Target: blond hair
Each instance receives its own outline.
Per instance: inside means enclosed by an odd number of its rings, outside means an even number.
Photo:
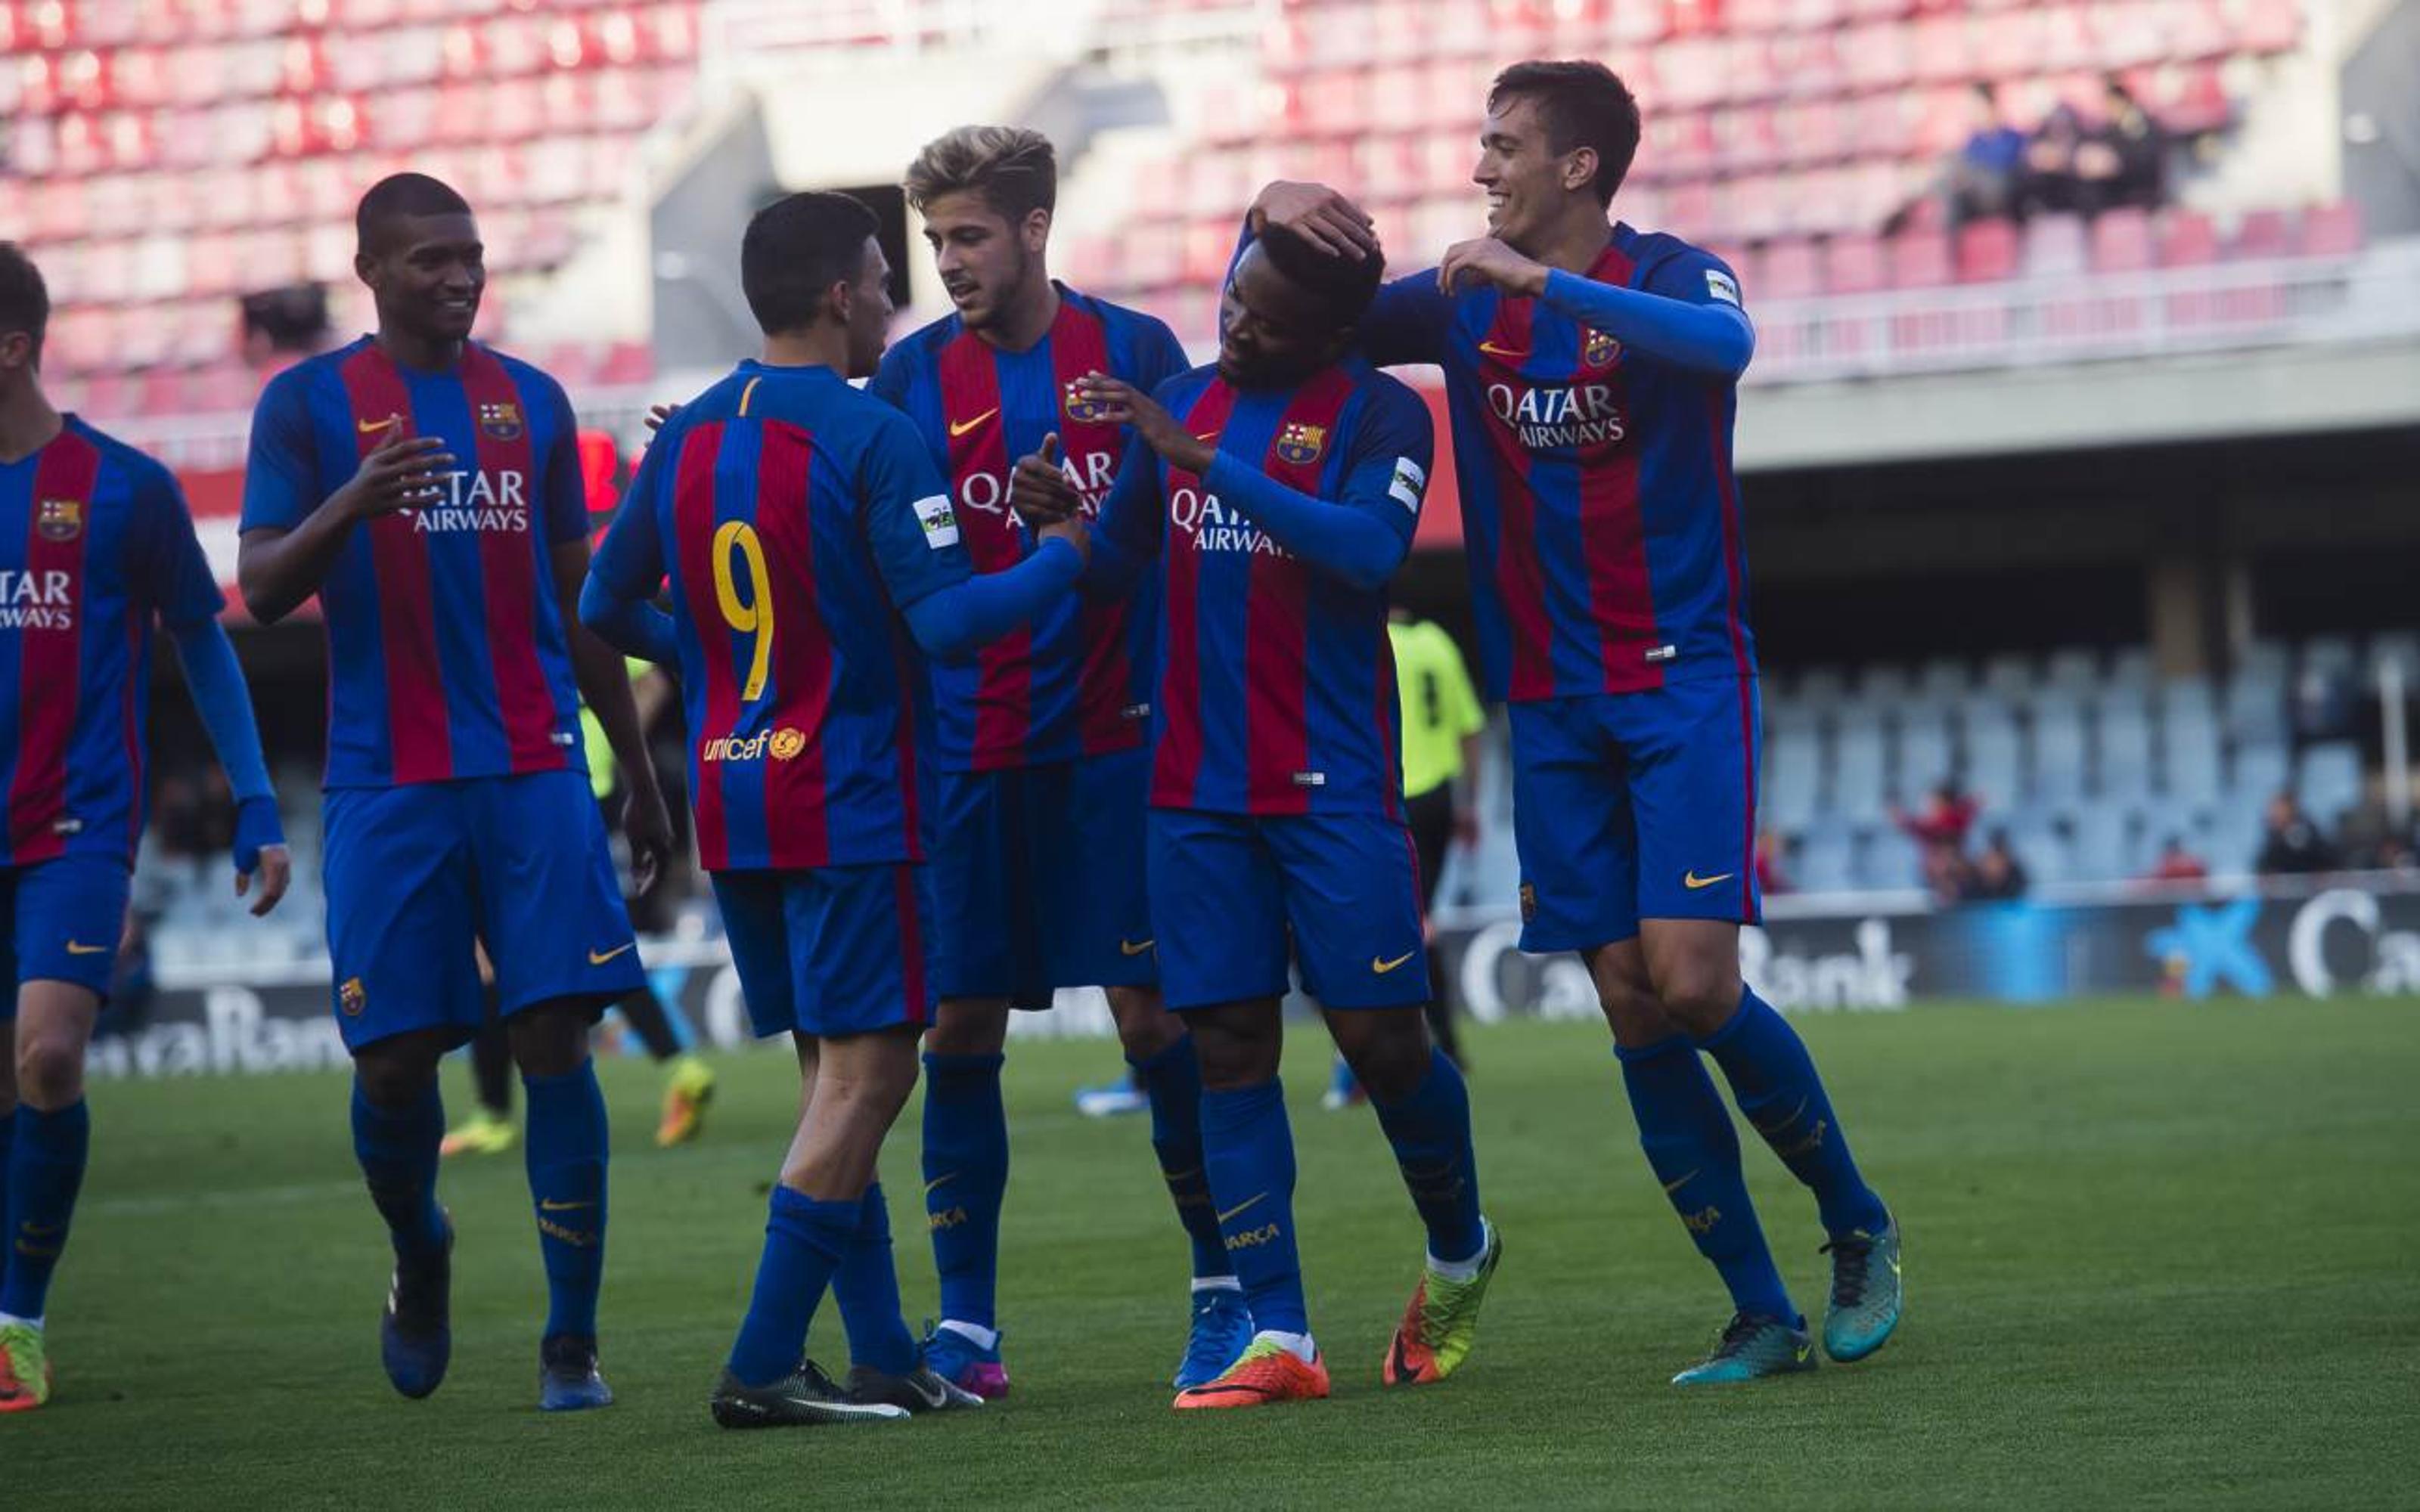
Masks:
[[[1001,126],[963,126],[927,143],[908,168],[904,186],[908,202],[921,213],[940,197],[961,192],[977,192],[992,209],[1015,224],[1035,209],[1051,210],[1055,204],[1056,168],[1054,148],[1047,137],[1029,129]]]

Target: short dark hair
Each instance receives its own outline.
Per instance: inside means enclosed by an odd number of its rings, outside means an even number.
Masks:
[[[991,209],[1014,225],[1035,209],[1051,210],[1055,207],[1056,167],[1054,147],[1042,133],[1022,128],[997,126],[960,126],[927,144],[910,165],[905,177],[905,193],[910,204],[922,214],[935,199],[962,191],[975,191]]]
[[[23,331],[32,338],[34,363],[39,366],[51,308],[46,284],[37,265],[20,244],[11,240],[0,240],[0,332]]]
[[[821,310],[826,291],[835,283],[853,281],[862,270],[863,246],[879,230],[876,214],[861,201],[843,193],[818,192],[789,194],[759,209],[746,227],[741,247],[741,279],[745,299],[766,335],[799,330],[813,324]]]
[[[1495,78],[1486,102],[1490,114],[1498,112],[1509,100],[1525,99],[1536,103],[1552,152],[1559,156],[1586,146],[1596,151],[1599,164],[1592,185],[1600,203],[1609,205],[1633,163],[1641,134],[1640,114],[1636,98],[1621,79],[1602,64],[1588,60],[1557,61],[1532,60],[1509,67]]]
[[[1295,285],[1318,297],[1335,313],[1338,329],[1353,325],[1367,312],[1384,277],[1384,258],[1374,252],[1358,258],[1326,253],[1298,234],[1282,225],[1270,225],[1259,237],[1259,245],[1273,267]]]
[[[356,211],[357,247],[364,253],[384,251],[383,235],[394,221],[405,217],[472,213],[470,205],[460,193],[442,181],[424,174],[404,171],[377,181],[360,199]]]

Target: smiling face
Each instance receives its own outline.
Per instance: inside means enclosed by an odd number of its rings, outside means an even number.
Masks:
[[[1036,292],[1033,286],[1045,279],[1043,257],[1050,223],[1050,211],[1037,208],[1014,224],[978,190],[965,190],[938,196],[923,211],[925,240],[934,253],[936,270],[967,328],[981,331],[998,324],[1007,311]]]
[[[474,218],[466,212],[430,215],[396,215],[382,229],[380,248],[356,255],[356,272],[374,294],[381,329],[398,332],[424,340],[440,343],[469,338],[485,285],[484,252]]]
[[[1534,256],[1559,220],[1572,211],[1575,195],[1596,206],[1590,185],[1597,170],[1597,153],[1584,147],[1555,154],[1539,103],[1528,97],[1512,94],[1502,99],[1482,126],[1480,159],[1471,177],[1486,192],[1489,233],[1523,254]]]
[[[1217,365],[1220,378],[1240,388],[1289,387],[1337,360],[1343,350],[1347,332],[1316,295],[1285,277],[1257,242],[1241,256],[1220,298],[1220,348]]]

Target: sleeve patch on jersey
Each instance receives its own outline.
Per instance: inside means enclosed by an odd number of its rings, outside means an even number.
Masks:
[[[936,494],[917,501],[912,507],[923,530],[928,548],[938,550],[955,545],[959,542],[959,530],[951,502],[946,496]]]
[[[1718,270],[1708,269],[1705,275],[1708,291],[1712,298],[1737,307],[1741,304],[1740,293],[1736,283],[1731,276]]]
[[[1426,482],[1424,471],[1410,457],[1398,455],[1388,493],[1408,511],[1417,515],[1420,507]]]

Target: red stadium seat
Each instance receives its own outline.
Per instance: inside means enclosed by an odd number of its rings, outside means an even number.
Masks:
[[[1916,24],[1912,41],[1914,77],[1926,84],[1956,83],[1973,77],[1975,73],[1967,20],[1962,15],[1938,15],[1925,17]]]
[[[1817,245],[1811,241],[1791,240],[1773,243],[1765,251],[1757,283],[1743,286],[1750,300],[1789,301],[1812,298],[1823,291],[1823,267]]]
[[[2359,205],[2349,201],[2340,201],[2312,208],[2305,213],[2301,227],[2300,249],[2304,255],[2319,256],[2350,255],[2360,251],[2364,240],[2362,217]]]
[[[2027,224],[2024,238],[2024,270],[2033,277],[2073,275],[2085,271],[2088,263],[2086,225],[2077,217],[2059,215],[2039,216]]]
[[[1916,231],[1902,233],[1889,241],[1886,254],[1891,285],[1905,288],[1938,286],[1952,282],[1957,272],[1950,239],[1945,232]]]
[[[2213,224],[2208,216],[2195,211],[2171,208],[2166,214],[2160,239],[2158,263],[2163,267],[2198,266],[2215,261],[2218,255],[2218,242]]]
[[[1881,239],[1867,233],[1832,238],[1824,257],[1824,284],[1829,292],[1838,296],[1878,292],[1889,283],[1889,270]]]
[[[2015,276],[2019,267],[2019,242],[2016,225],[2003,219],[1974,222],[1960,228],[1955,244],[1955,277],[1960,283],[1978,283],[2001,281]]]
[[[2263,258],[2288,255],[2293,249],[2293,241],[2284,211],[2271,209],[2248,211],[2240,223],[2228,252],[2236,258]]]
[[[2104,211],[2090,224],[2090,264],[2097,272],[2125,272],[2152,268],[2156,259],[2149,215],[2142,210],[2130,208]]]

